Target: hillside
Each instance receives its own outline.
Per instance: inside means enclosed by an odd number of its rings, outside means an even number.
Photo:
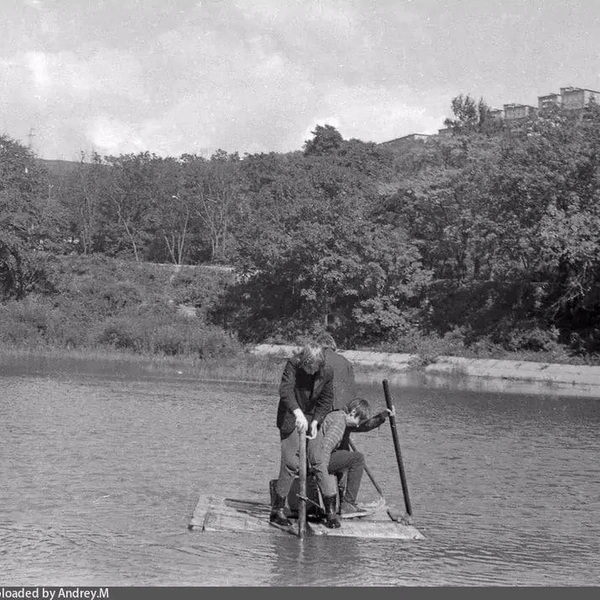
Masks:
[[[57,176],[64,176],[76,170],[80,162],[61,160],[53,160],[37,158],[36,162],[47,170],[50,175]]]

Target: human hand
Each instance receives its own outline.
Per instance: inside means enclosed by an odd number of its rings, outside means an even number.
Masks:
[[[307,435],[307,439],[313,439],[316,437],[317,433],[317,423],[316,421],[312,421],[310,425],[310,430],[308,434]]]
[[[389,416],[396,416],[396,413],[395,406],[392,406],[392,409],[386,409],[389,414]]]
[[[298,431],[302,432],[306,431],[308,427],[308,423],[306,418],[303,412],[299,409],[296,409],[293,411],[296,418],[295,425]]]

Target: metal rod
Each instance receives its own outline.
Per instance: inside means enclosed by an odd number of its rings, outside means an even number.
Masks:
[[[397,431],[395,417],[390,413],[389,419],[399,471],[405,503],[406,511],[409,516],[412,516],[412,509],[410,501],[404,468]],[[383,385],[385,398],[388,409],[392,411],[393,407],[387,379],[382,381]]]
[[[307,470],[306,443],[306,431],[299,431],[299,482],[298,505],[298,537],[303,540],[306,530],[306,492]]]

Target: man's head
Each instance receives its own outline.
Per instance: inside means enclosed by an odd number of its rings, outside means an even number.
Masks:
[[[310,343],[303,346],[297,356],[299,366],[307,373],[311,375],[317,372],[325,363],[323,352],[321,346],[313,343]]]
[[[325,349],[329,348],[335,351],[337,350],[337,345],[334,339],[330,334],[326,332],[322,332],[322,333],[318,335],[315,341],[320,346]]]
[[[346,424],[352,426],[357,426],[362,422],[370,418],[370,406],[367,400],[357,397],[350,401],[343,409],[346,416]]]

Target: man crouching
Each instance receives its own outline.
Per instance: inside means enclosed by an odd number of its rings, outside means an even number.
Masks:
[[[355,398],[340,410],[335,410],[327,414],[319,429],[308,437],[308,445],[307,456],[310,466],[316,473],[322,493],[326,517],[325,525],[329,528],[339,528],[341,524],[337,514],[336,504],[338,488],[337,479],[334,473],[344,470],[348,472],[345,496],[341,500],[342,514],[350,509],[354,516],[367,513],[366,511],[358,509],[355,504],[365,464],[364,456],[361,452],[344,451],[344,464],[339,464],[339,461],[332,461],[332,457],[344,438],[344,434],[347,428],[354,428],[369,418],[370,408],[368,401],[361,398]]]

